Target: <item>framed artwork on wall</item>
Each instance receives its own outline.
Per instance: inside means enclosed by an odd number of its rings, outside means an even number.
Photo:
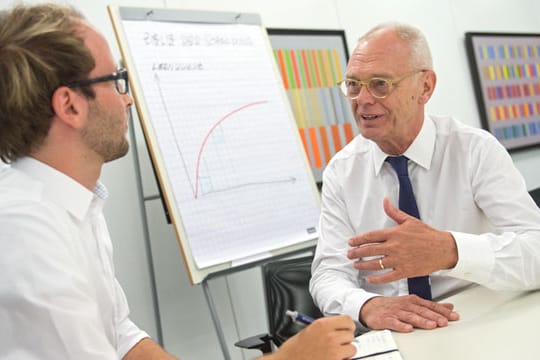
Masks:
[[[477,102],[483,127],[489,131],[510,151],[536,146],[540,143],[540,34],[513,33],[466,32],[465,37],[466,48]]]
[[[322,181],[322,171],[332,156],[355,137],[358,133],[348,100],[342,94],[336,83],[345,77],[345,69],[349,57],[344,30],[323,30],[283,29],[268,28],[267,30],[275,58],[299,131],[302,142],[310,163],[316,183],[320,186]]]

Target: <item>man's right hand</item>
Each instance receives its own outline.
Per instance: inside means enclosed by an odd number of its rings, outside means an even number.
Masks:
[[[449,321],[454,321],[459,320],[459,314],[453,311],[453,304],[445,303],[438,303],[423,299],[415,295],[409,295],[397,297],[375,297],[366,302],[362,307],[360,311],[360,320],[367,326],[373,329],[388,329],[400,332],[412,332],[413,328],[430,329],[447,326]]]
[[[355,325],[352,319],[346,315],[326,317],[316,320],[299,333],[294,336],[287,341],[274,353],[264,358],[270,360],[338,360],[349,359],[356,353],[356,349],[351,343],[354,338],[354,333]]]

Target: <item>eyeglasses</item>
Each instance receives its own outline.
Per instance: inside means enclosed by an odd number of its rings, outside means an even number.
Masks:
[[[115,85],[116,89],[119,94],[125,94],[129,91],[128,74],[127,70],[122,68],[115,72],[111,74],[99,77],[77,81],[66,84],[65,86],[72,88],[82,87],[97,83],[111,81],[115,81]]]
[[[369,92],[373,97],[381,99],[387,97],[393,91],[394,85],[398,84],[401,81],[417,73],[427,71],[425,70],[416,70],[405,75],[400,78],[392,80],[378,77],[374,77],[366,81],[364,81],[348,78],[339,82],[337,84],[344,95],[351,100],[355,99],[359,96],[362,86],[365,86]]]

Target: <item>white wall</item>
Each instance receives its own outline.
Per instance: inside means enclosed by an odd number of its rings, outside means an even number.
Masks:
[[[464,31],[491,31],[540,32],[540,2],[533,0],[504,1],[500,0],[362,0],[184,0],[110,0],[74,0],[69,2],[77,7],[103,32],[110,42],[115,56],[120,58],[105,7],[108,3],[129,6],[149,6],[220,11],[254,12],[261,14],[264,26],[278,28],[345,29],[350,51],[358,36],[377,23],[392,20],[405,21],[420,27],[425,33],[431,45],[438,78],[437,90],[428,107],[429,112],[451,114],[472,126],[481,126],[465,53]],[[218,342],[201,288],[189,284],[178,247],[170,226],[166,224],[160,200],[143,201],[138,192],[133,147],[128,156],[105,167],[103,179],[112,194],[106,212],[115,248],[115,261],[118,278],[123,285],[131,306],[133,319],[155,337],[162,328],[164,345],[168,350],[184,359],[222,358]],[[220,316],[233,360],[254,357],[255,352],[240,352],[231,345],[238,339],[265,331],[266,325],[261,284],[257,268],[209,281],[210,288]],[[524,176],[529,188],[540,186],[540,148],[511,154],[515,163]],[[143,168],[144,197],[156,195],[157,191],[139,129],[135,126]],[[145,241],[142,210],[147,211],[151,236],[149,244]],[[0,0],[0,9],[10,5],[12,1]],[[153,286],[157,286],[157,303],[153,297]],[[161,316],[156,318],[158,308]]]

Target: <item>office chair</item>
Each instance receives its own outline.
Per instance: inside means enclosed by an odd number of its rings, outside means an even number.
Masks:
[[[285,314],[287,310],[297,310],[313,318],[318,318],[324,316],[315,305],[309,292],[309,281],[311,277],[311,266],[313,255],[302,257],[275,261],[267,263],[261,266],[264,287],[269,329],[269,333],[254,336],[238,341],[235,346],[247,349],[258,349],[265,353],[272,352],[273,345],[278,347],[290,337],[302,330],[303,326],[295,323]]]
[[[537,205],[540,207],[540,188],[535,188],[537,189],[530,190],[529,193]]]

